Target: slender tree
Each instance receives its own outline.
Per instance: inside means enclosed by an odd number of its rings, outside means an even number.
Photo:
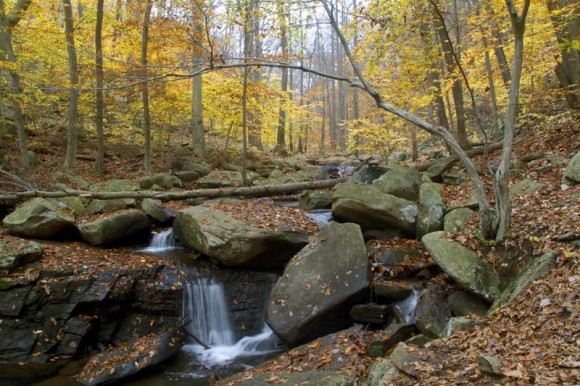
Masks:
[[[96,82],[95,102],[96,114],[97,149],[97,152],[95,168],[98,173],[102,173],[105,171],[104,156],[104,130],[103,126],[104,114],[104,73],[103,62],[102,39],[102,31],[104,12],[104,0],[97,0],[97,16],[95,30],[95,60]]]
[[[150,19],[153,0],[146,0],[145,5],[145,9],[143,17],[141,51],[141,69],[142,83],[141,88],[143,112],[143,124],[144,146],[144,152],[143,169],[149,173],[151,170],[152,156],[151,141],[151,134],[150,113],[148,79],[148,58],[147,60],[148,50]]]
[[[77,144],[78,131],[77,127],[78,123],[78,106],[79,92],[78,88],[79,82],[77,53],[76,50],[74,32],[74,24],[71,0],[63,0],[64,19],[69,69],[70,86],[69,97],[69,106],[67,130],[67,142],[66,155],[64,163],[64,167],[68,169],[72,169],[76,167]]]

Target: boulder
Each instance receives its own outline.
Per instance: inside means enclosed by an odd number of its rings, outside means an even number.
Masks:
[[[460,316],[462,317],[451,317],[449,320],[442,333],[443,337],[447,338],[458,332],[465,331],[471,331],[475,329],[475,325],[474,321],[466,317]]]
[[[33,198],[17,208],[10,214],[3,219],[4,224],[10,233],[30,237],[48,239],[66,234],[74,231],[74,217],[62,209],[56,204],[43,198]]]
[[[421,175],[415,167],[407,167],[395,166],[385,174],[372,182],[373,186],[385,193],[407,200],[414,201],[418,199],[419,195],[419,188],[422,182]]]
[[[580,182],[580,151],[578,151],[572,158],[569,163],[564,173],[564,177],[568,180],[572,181],[577,183]]]
[[[421,355],[404,343],[400,342],[394,349],[391,353],[389,357],[390,361],[395,365],[398,370],[414,377],[418,377],[419,373],[416,364],[424,362]]]
[[[92,215],[97,213],[108,212],[126,209],[128,207],[137,205],[135,199],[126,198],[123,199],[97,200],[99,199],[92,200],[85,210],[86,214]],[[90,191],[97,192],[108,192],[131,191],[135,191],[139,190],[139,185],[135,182],[123,179],[114,179],[95,184],[90,187]]]
[[[454,241],[448,240],[445,236],[444,231],[430,233],[422,237],[422,242],[437,264],[458,283],[467,290],[480,296],[488,300],[494,300],[499,295],[498,282],[498,278],[490,266],[486,263],[473,251]]]
[[[465,221],[473,216],[474,212],[468,208],[458,208],[450,211],[445,215],[444,220],[444,225],[443,230],[447,232],[454,233],[459,233],[465,225]]]
[[[452,157],[445,157],[438,160],[429,167],[426,174],[432,181],[437,182],[442,182],[443,178],[443,173],[452,165],[457,161]]]
[[[82,223],[78,226],[82,239],[93,245],[99,245],[108,244],[122,239],[126,237],[143,233],[149,230],[149,221],[147,216],[142,212],[138,210],[131,210],[123,212],[111,214],[107,216],[91,221]]]
[[[341,224],[333,222],[316,236],[312,242],[298,253],[287,265],[282,276],[277,282],[271,292],[266,308],[266,321],[279,337],[292,344],[302,343],[330,332],[339,330],[349,323],[349,312],[354,303],[360,301],[359,297],[367,290],[371,278],[365,246],[359,226],[351,223]]]
[[[414,235],[416,230],[416,219],[418,212],[418,206],[413,202],[381,192],[377,187],[369,185],[349,184],[340,184],[335,189],[333,193],[333,200],[332,209],[333,217],[339,219],[359,224],[364,230],[377,229],[399,229],[410,235]]]
[[[415,323],[418,329],[425,335],[434,338],[442,337],[442,333],[452,315],[446,300],[446,290],[441,284],[432,284],[421,293],[417,302],[415,317]]]
[[[156,173],[158,174],[149,175],[141,178],[137,181],[141,189],[151,189],[156,185],[163,190],[168,190],[173,188],[174,184],[174,179],[175,177],[168,173]]]
[[[388,359],[380,359],[372,362],[368,370],[367,385],[370,386],[379,386],[395,384],[397,378],[401,373],[393,363]]]
[[[303,174],[317,181],[326,180],[329,176],[327,171],[325,167],[323,166],[308,166],[302,169]]]
[[[420,238],[424,235],[431,232],[438,231],[443,229],[443,220],[445,212],[445,207],[442,195],[442,188],[440,184],[429,182],[421,184],[420,188],[419,203],[419,211],[417,219],[417,237]]]
[[[176,329],[152,333],[131,343],[118,346],[103,352],[93,355],[85,365],[80,373],[76,376],[76,380],[84,385],[98,385],[108,383],[119,380],[160,363],[174,355],[178,352],[184,340],[183,334]]]
[[[83,215],[86,211],[85,203],[89,200],[84,198],[73,196],[69,197],[64,197],[50,200],[54,202],[58,205],[64,205],[76,215]]]
[[[544,189],[547,185],[533,181],[534,180],[524,179],[511,186],[509,190],[510,198],[516,196],[532,194],[540,191]]]
[[[388,169],[374,165],[368,165],[363,167],[358,171],[353,174],[348,180],[349,183],[368,185],[372,184],[375,180],[387,173]]]
[[[373,358],[383,357],[388,351],[399,343],[405,341],[413,336],[417,332],[414,324],[403,324],[391,323],[384,331],[379,334],[374,335],[373,339],[367,342],[367,352],[370,357]]]
[[[13,269],[29,263],[35,262],[41,258],[44,252],[41,246],[37,243],[33,241],[23,240],[17,241],[0,241],[0,272],[3,270],[11,271]]]
[[[393,280],[381,281],[375,280],[372,284],[373,292],[376,298],[383,301],[390,302],[406,299],[408,297],[413,293],[413,285],[407,281],[401,280]]]
[[[152,218],[160,223],[167,223],[171,221],[175,218],[175,214],[172,210],[165,208],[161,205],[160,201],[150,198],[146,198],[142,200],[141,206],[145,214]]]
[[[390,315],[390,308],[388,305],[373,303],[367,303],[365,304],[358,304],[352,307],[350,313],[350,317],[353,322],[358,323],[385,324],[387,323]]]
[[[240,172],[234,171],[213,171],[205,176],[197,180],[197,181],[201,188],[217,188],[243,184],[242,183],[242,176]],[[248,171],[247,174],[247,178],[250,182],[256,179],[260,176],[256,173]]]
[[[456,291],[449,296],[447,300],[450,308],[453,315],[458,316],[463,316],[471,314],[480,315],[482,316],[486,314],[489,307],[485,302],[478,297],[470,293],[463,291]]]
[[[341,371],[306,371],[294,373],[282,372],[278,373],[274,372],[255,373],[250,377],[245,377],[234,382],[227,378],[215,384],[221,386],[231,385],[258,386],[281,384],[289,386],[307,385],[326,386],[355,386],[359,384],[356,375],[349,375]]]
[[[299,197],[299,204],[301,208],[308,210],[319,209],[323,209],[330,208],[332,204],[332,193],[325,191],[308,190],[301,193]]]
[[[533,260],[523,267],[506,288],[497,298],[490,308],[490,312],[498,308],[504,307],[526,289],[533,281],[538,280],[548,275],[551,270],[556,266],[556,259],[553,252],[548,252]]]
[[[180,210],[176,213],[175,230],[179,240],[189,247],[199,251],[227,266],[252,267],[259,269],[282,268],[294,254],[307,245],[311,232],[305,228],[291,228],[285,227],[275,228],[271,226],[260,227],[254,222],[236,218],[215,206],[209,205],[201,205]],[[280,212],[287,211],[289,216],[297,210],[293,208],[278,208]]]
[[[204,176],[210,173],[210,167],[205,163],[201,161],[193,160],[183,160],[182,164],[181,165],[180,170],[186,172],[194,172],[198,174],[198,176]]]

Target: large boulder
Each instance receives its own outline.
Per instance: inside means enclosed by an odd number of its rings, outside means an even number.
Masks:
[[[445,215],[444,220],[444,226],[443,230],[447,232],[454,233],[459,233],[465,226],[465,222],[472,217],[474,213],[471,209],[467,208],[457,208],[450,211]]]
[[[269,210],[275,210],[280,219],[302,218],[304,223],[281,224],[277,227],[272,224],[261,223],[259,218],[244,218],[233,213],[238,209],[244,211],[243,204],[207,204],[179,210],[176,214],[176,219],[174,225],[177,236],[185,245],[197,250],[227,266],[251,267],[260,269],[277,268],[282,268],[294,254],[307,245],[312,230],[317,227],[313,221],[307,218],[302,210],[294,208],[276,207],[261,206],[265,214]],[[257,205],[254,212],[260,216]],[[232,209],[232,213],[228,213],[228,208]]]
[[[339,184],[335,189],[333,193],[333,198],[332,213],[334,218],[356,223],[360,225],[364,230],[377,229],[399,229],[410,235],[414,235],[416,230],[416,219],[418,212],[418,206],[413,202],[384,193],[376,187],[371,185],[349,184]]]
[[[385,174],[373,181],[373,185],[383,192],[397,197],[412,201],[418,200],[419,195],[419,188],[422,181],[421,174],[413,167],[409,167],[395,166]]]
[[[490,312],[498,308],[505,306],[525,290],[533,281],[538,280],[548,275],[551,270],[556,266],[556,259],[553,252],[548,252],[533,260],[523,267],[506,288],[495,301],[490,308]]]
[[[348,180],[349,183],[352,183],[368,185],[374,183],[372,182],[384,175],[387,171],[389,170],[375,165],[366,165],[352,175]]]
[[[92,200],[85,210],[86,214],[92,215],[97,213],[108,212],[126,209],[128,207],[136,205],[136,200],[129,198],[123,198],[119,199],[99,200],[98,199]],[[138,183],[129,180],[121,179],[112,179],[95,184],[90,187],[90,191],[97,192],[108,192],[131,191],[136,191],[140,189]]]
[[[419,238],[428,233],[436,231],[442,230],[443,226],[443,220],[445,212],[445,207],[442,194],[442,186],[436,183],[428,182],[422,184],[420,188],[419,211],[417,219],[417,237]]]
[[[371,278],[366,250],[360,227],[351,223],[341,224],[332,222],[306,247],[299,252],[287,265],[283,275],[274,286],[266,307],[266,321],[279,337],[292,344],[299,344],[330,332],[339,330],[349,323],[349,312],[353,304],[368,287]]]
[[[43,198],[34,198],[15,209],[16,210],[3,219],[4,224],[10,233],[30,237],[49,239],[58,236],[64,235],[65,233],[74,231],[74,217],[62,209],[56,204]]]
[[[422,242],[437,264],[458,283],[467,290],[480,296],[488,300],[495,300],[499,294],[498,286],[499,282],[497,277],[490,266],[486,263],[473,251],[452,240],[448,240],[444,231],[430,233],[422,237]]]
[[[432,284],[422,292],[417,302],[415,317],[415,324],[421,333],[429,337],[436,338],[440,337],[451,316],[451,312],[447,302],[446,289],[442,284]]]
[[[151,198],[146,198],[142,200],[141,206],[145,214],[149,216],[160,223],[167,223],[172,221],[175,217],[175,213],[171,210],[163,207],[159,201]]]
[[[213,171],[205,176],[197,180],[198,184],[203,188],[218,188],[236,185],[241,185],[243,182],[241,173],[236,171]],[[256,172],[247,171],[247,177],[248,181],[252,181],[258,178],[259,176]]]
[[[156,173],[158,174],[149,175],[141,178],[137,181],[141,189],[167,190],[172,189],[175,183],[177,185],[181,185],[181,180],[178,178],[168,173]]]
[[[149,230],[149,221],[147,216],[142,212],[138,210],[131,210],[123,212],[111,214],[107,216],[88,222],[82,223],[78,226],[82,239],[93,245],[99,245],[108,244],[122,239],[127,237],[146,232]]]
[[[564,177],[569,180],[575,182],[580,182],[580,151],[578,151],[572,158],[569,163],[564,173]]]

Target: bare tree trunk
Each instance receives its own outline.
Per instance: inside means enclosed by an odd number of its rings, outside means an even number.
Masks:
[[[151,170],[152,157],[151,140],[151,128],[150,119],[149,100],[148,77],[148,63],[147,56],[148,50],[149,32],[150,18],[152,7],[152,0],[146,0],[145,7],[142,30],[141,57],[142,87],[143,124],[144,146],[144,152],[143,169],[149,173]]]
[[[198,74],[192,78],[192,106],[191,138],[193,149],[193,153],[196,157],[205,158],[205,129],[203,123],[203,111],[202,98],[203,94],[202,83],[202,75]],[[201,5],[197,5],[194,11],[193,16],[194,31],[196,36],[203,36],[204,20],[207,24],[207,18],[204,10]],[[193,72],[196,73],[202,69],[202,63],[203,59],[201,49],[201,43],[193,44],[193,52],[192,56]],[[208,36],[207,36],[210,49],[210,54],[213,59],[213,48]]]
[[[97,143],[97,152],[95,168],[98,173],[102,173],[105,171],[104,156],[104,130],[103,126],[104,108],[104,90],[103,92],[104,82],[103,55],[102,50],[102,32],[104,0],[97,0],[97,15],[95,31],[95,49],[96,53],[95,57],[96,75],[96,85],[97,89],[95,94],[96,98],[96,121]]]
[[[77,142],[78,132],[77,128],[78,116],[78,102],[79,92],[77,87],[79,82],[78,73],[78,63],[74,37],[74,26],[71,0],[63,0],[65,28],[67,49],[69,68],[69,74],[71,85],[69,96],[69,104],[67,138],[67,144],[66,155],[64,163],[64,167],[68,169],[73,169],[76,165]]]
[[[502,155],[499,167],[496,172],[494,185],[496,201],[496,210],[498,214],[499,223],[497,227],[496,239],[501,240],[505,238],[510,228],[511,208],[509,194],[509,169],[513,143],[513,131],[518,105],[520,84],[523,60],[523,52],[524,48],[523,41],[524,36],[526,19],[530,4],[530,0],[525,0],[523,5],[521,14],[518,14],[516,7],[512,0],[504,0],[509,13],[512,26],[512,32],[514,36],[514,53],[508,110],[506,116]]]
[[[288,68],[281,68],[281,90],[282,96],[280,99],[280,103],[278,124],[277,137],[277,152],[284,154],[286,145],[285,140],[286,114],[286,107],[288,84]],[[280,31],[280,39],[282,54],[282,61],[288,61],[288,48],[287,23],[285,13],[284,5],[281,1],[278,5],[278,15]]]
[[[578,6],[578,0],[550,0],[547,5],[554,28],[557,40],[561,48],[561,60],[558,61],[555,71],[561,86],[565,91],[566,101],[571,108],[580,108],[580,93],[578,92],[580,80],[580,56],[577,47],[574,43],[578,41],[578,30],[580,27],[580,9]],[[565,17],[563,11],[568,7],[576,7],[569,9],[571,16]]]

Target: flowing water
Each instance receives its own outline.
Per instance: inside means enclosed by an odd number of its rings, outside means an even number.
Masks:
[[[151,253],[156,253],[169,251],[183,248],[178,242],[175,237],[172,228],[168,228],[158,232],[154,234],[148,246],[145,248],[139,250],[140,252]]]
[[[415,321],[416,308],[420,293],[420,291],[416,288],[414,288],[412,293],[406,298],[397,302],[393,303],[393,306],[406,324],[413,324]]]

